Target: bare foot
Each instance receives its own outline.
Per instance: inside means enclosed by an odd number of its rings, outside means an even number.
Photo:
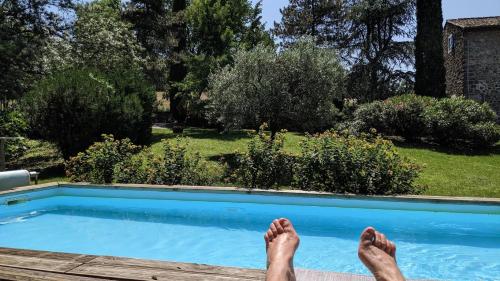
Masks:
[[[266,245],[267,259],[267,266],[266,281],[296,281],[293,263],[293,259],[295,252],[299,245],[299,238],[291,222],[287,219],[282,218],[273,221],[271,224],[269,229],[264,236]]]
[[[373,227],[368,227],[362,232],[358,250],[358,256],[364,264],[373,274],[377,281],[403,281],[405,280],[396,263],[396,248],[395,244],[386,238],[385,235],[377,231]]]

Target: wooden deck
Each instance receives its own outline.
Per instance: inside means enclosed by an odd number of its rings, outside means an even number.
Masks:
[[[197,264],[168,262],[101,256],[72,254],[38,251],[4,248],[0,248],[0,280],[31,281],[101,281],[105,280],[122,281],[149,281],[153,280],[200,281],[234,281],[265,280],[265,270],[213,266]],[[297,281],[375,281],[374,277],[342,273],[324,272],[302,269],[296,269]]]
[[[192,281],[226,281],[265,280],[265,270],[223,267],[195,264],[154,261],[114,257],[58,253],[50,252],[0,248],[0,280],[32,281],[36,280],[47,281],[63,280],[74,281],[100,281],[104,280],[137,281],[165,280]],[[373,281],[372,277],[339,273],[314,271],[301,269],[296,269],[297,279],[301,281]]]

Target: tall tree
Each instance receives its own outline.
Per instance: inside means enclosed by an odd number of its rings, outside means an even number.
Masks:
[[[184,14],[187,7],[187,0],[173,0],[172,7],[172,13],[175,18],[172,27],[173,36],[175,40],[175,43],[172,52],[173,61],[170,67],[170,85],[169,89],[170,103],[170,108],[173,118],[177,121],[184,122],[186,118],[186,114],[181,105],[182,97],[182,92],[180,83],[186,78],[187,72],[187,68],[183,58],[187,51],[187,27]]]
[[[59,35],[69,28],[69,22],[63,17],[61,17],[61,11],[68,11],[72,6],[71,0],[0,0],[0,103],[5,104],[8,100],[17,98],[25,93],[32,84],[34,80],[40,77],[43,73],[43,67],[40,66],[42,52],[43,48],[50,36]]]
[[[144,71],[148,78],[155,86],[158,91],[166,91],[167,83],[169,72],[169,59],[172,49],[172,23],[171,0],[131,0],[127,4],[123,14],[123,18],[132,23],[134,29],[138,40],[145,51],[146,64],[144,66]]]
[[[349,95],[364,101],[384,98],[388,96],[408,89],[412,84],[414,74],[410,71],[406,71],[413,63],[413,46],[411,42],[404,42],[401,38],[409,39],[414,36],[413,22],[414,18],[414,0],[338,0],[292,0],[288,6],[282,10],[282,22],[276,25],[274,32],[287,42],[292,42],[305,35],[314,35],[318,44],[334,47],[338,50],[345,63],[351,68],[347,86]]]
[[[410,40],[414,35],[413,23],[415,7],[414,0],[396,0],[392,1],[380,0],[350,0],[348,17],[344,25],[345,29],[342,33],[347,34],[345,48],[341,50],[352,63],[352,69],[348,82],[348,91],[351,96],[364,101],[368,101],[387,98],[389,96],[403,93],[411,89],[413,81],[413,71],[406,70],[414,64],[413,44]]]
[[[314,37],[318,45],[331,44],[338,39],[336,32],[339,21],[342,17],[340,13],[344,13],[342,1],[322,0],[290,0],[288,6],[281,9],[282,19],[280,23],[274,23],[273,33],[279,37],[285,45],[287,45],[296,41],[305,35]]]
[[[119,0],[97,0],[92,2],[79,5],[76,10],[77,14],[77,18],[74,29],[74,37],[72,42],[73,48],[73,56],[77,65],[81,67],[90,67],[98,69],[103,72],[111,72],[118,68],[129,69],[141,69],[144,64],[143,50],[134,33],[131,24],[125,21],[121,17],[121,5]]]
[[[443,30],[442,26],[443,20],[441,0],[417,0],[417,34],[415,40],[415,63],[416,73],[415,90],[416,94],[421,95],[437,97],[445,97],[445,73],[443,51]]]
[[[184,109],[189,108],[197,110],[189,110],[190,113],[194,112],[196,116],[189,116],[197,119],[203,115],[198,109],[203,107],[203,102],[200,102],[200,95],[207,90],[208,82],[208,77],[210,73],[217,69],[233,62],[233,55],[237,49],[250,49],[261,43],[271,45],[273,44],[269,34],[265,30],[261,20],[261,2],[254,7],[249,0],[192,0],[186,10],[185,17],[189,32],[188,45],[189,52],[184,56],[187,68],[187,74],[180,86],[182,91],[181,100]]]

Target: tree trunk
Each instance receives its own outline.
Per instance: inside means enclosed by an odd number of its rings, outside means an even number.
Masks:
[[[415,90],[416,94],[435,97],[445,97],[445,74],[443,50],[443,29],[442,25],[443,21],[441,0],[417,0],[417,35],[415,41],[415,57],[416,77]]]

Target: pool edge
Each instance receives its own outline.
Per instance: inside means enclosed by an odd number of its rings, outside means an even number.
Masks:
[[[43,184],[20,187],[3,191],[0,191],[0,196],[17,194],[39,190],[58,188],[64,187],[77,188],[117,189],[168,191],[200,192],[229,193],[264,195],[287,196],[315,197],[326,198],[371,200],[431,203],[473,204],[486,205],[500,205],[500,198],[466,197],[436,196],[409,195],[399,196],[375,196],[348,194],[339,194],[324,192],[293,190],[272,190],[252,189],[233,187],[203,186],[197,186],[177,185],[173,186],[165,185],[125,184],[118,184],[100,185],[85,183],[51,182]]]

